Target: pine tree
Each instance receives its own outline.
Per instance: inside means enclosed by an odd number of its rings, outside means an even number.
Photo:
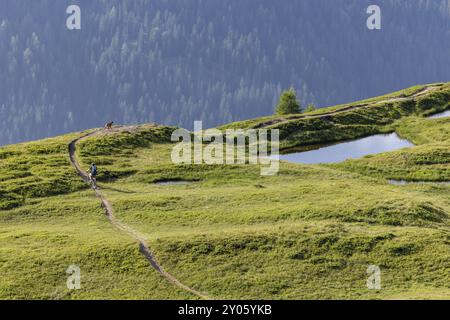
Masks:
[[[294,88],[290,88],[290,89],[283,92],[280,97],[279,102],[276,108],[276,114],[282,115],[299,113],[301,112],[301,108],[300,104],[297,99],[296,94],[296,92]]]

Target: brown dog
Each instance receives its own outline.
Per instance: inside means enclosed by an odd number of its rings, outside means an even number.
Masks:
[[[109,130],[113,128],[112,127],[114,123],[115,122],[110,122],[106,124],[105,127],[105,128]]]

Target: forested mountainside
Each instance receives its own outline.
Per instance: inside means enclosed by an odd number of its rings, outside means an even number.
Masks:
[[[376,1],[382,11],[382,30],[369,31],[366,26],[367,8],[374,1],[356,0],[273,1],[269,0],[225,1],[219,0],[86,0],[82,1],[50,0],[2,0],[0,4],[0,145],[98,126],[109,120],[125,123],[153,122],[190,128],[193,120],[203,120],[207,126],[271,114],[280,91],[290,86],[295,87],[303,104],[314,103],[320,107],[377,95],[419,83],[448,81],[450,70],[450,2],[446,0],[420,0]],[[81,7],[82,29],[70,31],[66,28],[66,7],[76,3]]]

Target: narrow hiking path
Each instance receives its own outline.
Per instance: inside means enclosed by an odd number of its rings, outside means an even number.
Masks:
[[[116,219],[111,203],[105,197],[99,188],[93,189],[96,195],[100,200],[107,216],[112,225],[128,235],[139,243],[139,247],[141,252],[150,263],[153,268],[162,276],[167,280],[178,287],[195,295],[203,299],[212,299],[212,298],[182,283],[173,276],[164,270],[155,257],[147,244],[143,235]],[[77,160],[75,153],[77,143],[82,140],[101,133],[105,130],[98,130],[82,136],[69,143],[69,155],[70,161],[76,170],[79,176],[87,183],[89,183],[89,179],[88,175],[81,167]]]
[[[258,124],[254,126],[254,129],[258,129],[277,124],[281,124],[289,122],[295,120],[305,119],[320,118],[329,116],[345,112],[352,111],[357,109],[364,108],[379,104],[410,100],[421,96],[440,87],[440,85],[436,85],[432,86],[426,86],[422,88],[417,92],[409,96],[401,96],[373,102],[366,103],[355,105],[351,105],[335,110],[328,112],[318,114],[306,115],[301,115],[295,116],[288,118],[282,118],[274,119],[264,122]]]
[[[118,220],[116,218],[111,204],[103,194],[99,188],[94,190],[96,195],[100,200],[107,216],[112,225],[132,238],[139,243],[140,251],[150,263],[155,270],[168,281],[176,286],[201,298],[206,299],[212,299],[212,298],[182,283],[173,276],[164,270],[155,257],[146,242],[145,237],[135,230]],[[318,114],[308,115],[300,115],[289,118],[280,118],[271,120],[257,124],[254,128],[256,129],[300,119],[320,118],[350,111],[357,109],[369,107],[377,104],[411,100],[421,96],[440,87],[440,85],[433,85],[429,86],[425,86],[412,95],[406,96],[400,96],[383,100],[355,105],[349,105],[333,111]],[[134,131],[137,126],[127,126],[125,127],[117,126],[111,130],[99,129],[84,135],[70,142],[69,147],[69,155],[70,161],[79,175],[87,184],[89,179],[87,173],[81,167],[76,158],[75,152],[77,143],[82,140],[97,135],[105,135],[125,130]]]

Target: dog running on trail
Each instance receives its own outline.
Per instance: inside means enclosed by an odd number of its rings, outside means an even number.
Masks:
[[[105,128],[109,130],[112,129],[114,122],[112,122],[114,121],[110,122],[105,125]]]

